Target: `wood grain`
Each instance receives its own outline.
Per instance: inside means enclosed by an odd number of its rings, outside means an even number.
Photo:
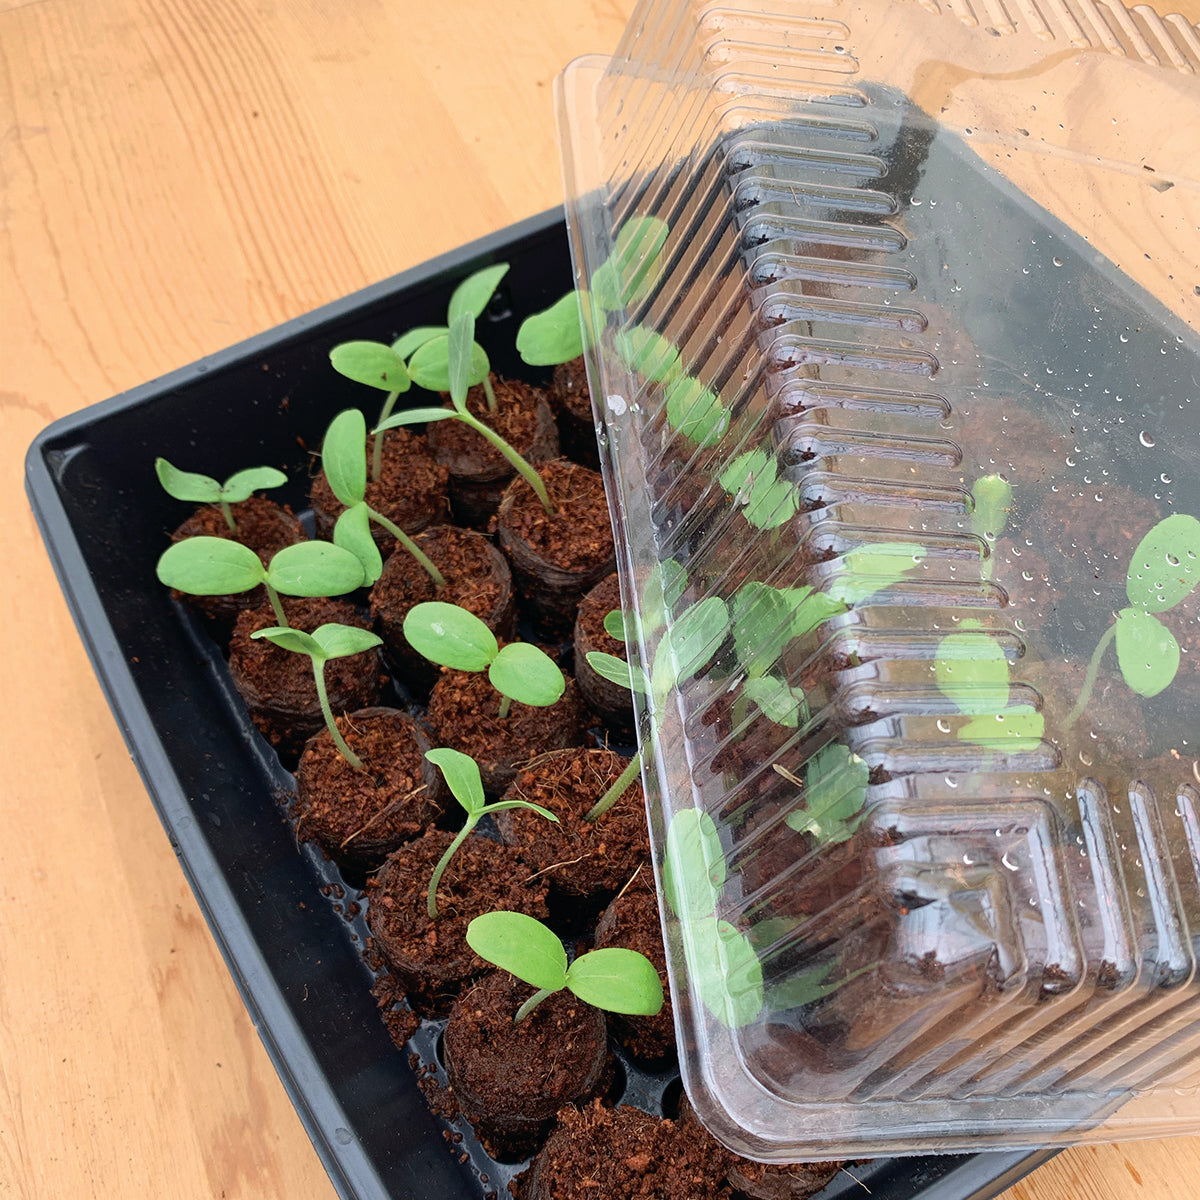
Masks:
[[[258,1041],[128,756],[73,628],[20,487],[23,450],[46,423],[561,200],[550,82],[571,57],[615,46],[632,0],[522,0],[522,5],[304,0],[0,0],[0,504],[6,530],[2,588],[6,653],[0,657],[0,694],[9,702],[0,747],[9,774],[0,790],[0,1197],[27,1200],[79,1196],[328,1200],[334,1193]],[[1071,1150],[1010,1191],[1010,1200],[1184,1200],[1200,1175],[1200,1139]]]

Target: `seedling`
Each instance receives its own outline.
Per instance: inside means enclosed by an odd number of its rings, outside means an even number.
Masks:
[[[509,809],[526,808],[558,824],[558,817],[552,812],[532,802],[523,800],[509,800],[486,803],[479,767],[471,757],[450,748],[437,748],[426,752],[426,757],[440,769],[451,792],[467,813],[467,820],[445,851],[433,871],[427,891],[427,914],[432,921],[437,919],[436,891],[439,883],[454,854],[474,829],[483,815]]]
[[[948,635],[939,642],[934,671],[938,687],[960,712],[972,718],[958,727],[957,738],[986,746],[1003,740],[1005,749],[1014,752],[1036,748],[1044,732],[1044,716],[1029,704],[1009,704],[1010,667],[1001,645],[969,619],[962,623],[961,631]]]
[[[547,513],[553,514],[555,510],[543,481],[531,465],[499,434],[469,411],[467,404],[468,390],[478,371],[472,356],[477,347],[473,340],[475,316],[470,310],[454,315],[445,341],[448,357],[445,384],[441,384],[441,376],[436,382],[441,390],[449,389],[453,408],[416,408],[397,413],[381,423],[376,432],[404,425],[452,419],[458,419],[492,444],[533,489]]]
[[[268,640],[277,646],[295,653],[308,655],[312,664],[317,694],[326,725],[339,752],[355,770],[362,771],[364,766],[361,760],[350,748],[337,728],[329,702],[324,677],[325,664],[330,659],[348,656],[369,650],[381,644],[381,639],[373,633],[361,628],[334,623],[325,623],[309,634],[287,626],[266,628],[252,632],[251,638]]]
[[[445,358],[445,349],[437,349],[420,356],[415,364],[406,362],[430,343],[444,341],[448,332],[448,326],[420,326],[405,332],[390,345],[369,341],[352,341],[335,346],[329,354],[332,366],[347,378],[384,391],[387,395],[377,420],[372,449],[371,478],[378,481],[382,468],[383,423],[388,420],[400,395],[408,391],[413,383],[436,390],[446,390],[447,384],[438,384],[440,376],[432,366]],[[450,301],[448,321],[458,312],[470,310],[477,317],[486,307],[498,283],[508,268],[505,263],[476,273],[462,282],[454,292]],[[489,366],[486,353],[475,345],[475,362],[482,365],[482,375],[470,382],[484,382],[491,411],[495,411],[495,401],[488,378]]]
[[[1174,636],[1155,615],[1170,610],[1187,597],[1200,582],[1200,521],[1187,514],[1171,514],[1151,528],[1134,551],[1127,574],[1126,590],[1130,605],[1116,613],[1116,619],[1101,638],[1091,658],[1079,699],[1066,718],[1066,728],[1074,724],[1090,699],[1103,655],[1115,638],[1119,668],[1128,686],[1138,695],[1152,698],[1171,684],[1179,668],[1181,650]]]
[[[237,534],[237,525],[230,506],[248,499],[254,492],[283,485],[288,480],[284,473],[272,467],[256,467],[237,472],[222,483],[209,476],[179,470],[164,458],[158,457],[155,461],[155,469],[161,485],[173,498],[186,502],[218,505],[230,530]]]
[[[523,913],[497,911],[484,914],[470,921],[465,938],[477,955],[536,989],[533,995],[520,1006],[513,1021],[520,1022],[548,997],[566,988],[584,1002],[603,1010],[629,1015],[656,1015],[662,1008],[664,995],[657,969],[643,954],[619,947],[600,948],[577,957],[568,966],[567,955],[559,938],[541,922]]]
[[[809,834],[822,845],[833,845],[849,839],[864,817],[867,788],[869,783],[869,768],[865,761],[840,743],[830,743],[820,749],[809,759],[803,780],[777,763],[773,766],[777,773],[803,789],[803,810],[794,811],[785,818],[787,825],[797,832]]]
[[[778,476],[778,460],[765,450],[755,449],[736,456],[721,473],[718,482],[740,507],[746,520],[757,528],[765,530],[775,529],[789,521],[799,509],[800,498],[798,490],[793,483]]]
[[[405,550],[413,556],[430,577],[436,587],[445,587],[445,579],[435,565],[410,536],[384,515],[366,503],[365,418],[359,410],[346,410],[335,417],[327,430],[322,449],[323,466],[332,491],[345,510],[339,517],[334,532],[334,543],[356,554],[363,566],[365,586],[374,584],[382,572],[382,558],[369,529],[371,520],[389,532]]]
[[[502,697],[499,718],[506,719],[513,701],[539,707],[552,706],[565,692],[565,680],[560,669],[544,652],[528,642],[512,642],[501,648],[495,636],[482,620],[461,607],[436,600],[415,605],[404,618],[404,636],[418,653],[438,665],[469,672],[487,671],[489,680]]]
[[[408,369],[413,381],[427,390],[439,392],[453,391],[451,380],[453,353],[450,342],[450,331],[461,318],[469,317],[468,334],[461,348],[467,374],[466,387],[483,383],[488,411],[494,414],[497,410],[496,397],[490,381],[490,365],[487,354],[474,339],[474,325],[489,303],[500,281],[508,270],[508,264],[497,264],[475,273],[459,284],[452,295],[447,312],[447,327],[423,341],[409,360]],[[465,408],[465,386],[463,401]]]
[[[570,291],[547,309],[525,319],[517,333],[516,348],[528,365],[550,366],[568,362],[580,356],[586,348],[585,338],[594,338],[590,322],[593,308],[614,313],[646,295],[659,277],[662,252],[669,230],[662,218],[637,216],[628,220],[617,235],[613,254],[594,272],[592,293]]]
[[[726,920],[718,918],[714,913],[727,877],[726,861],[715,824],[709,815],[697,807],[678,810],[668,825],[663,866],[663,890],[665,899],[681,925],[682,942],[692,984],[713,1016],[727,1027],[738,1028],[757,1018],[764,1001],[762,967],[751,939]]]
[[[184,539],[168,548],[159,559],[156,569],[158,579],[165,585],[191,595],[223,595],[243,593],[263,584],[279,626],[289,627],[278,595],[309,597],[336,596],[351,592],[363,584],[363,566],[354,554],[336,545],[319,541],[304,542],[283,548],[272,557],[269,566],[264,567],[256,553],[240,543],[223,538],[199,536]]]
[[[664,630],[655,651],[649,679],[640,667],[616,656],[599,651],[588,651],[587,662],[598,674],[613,683],[653,698],[656,708],[661,708],[670,692],[682,680],[701,670],[723,642],[729,627],[729,613],[724,601],[716,597],[709,597],[685,609],[670,627]],[[652,603],[643,606],[654,621],[660,613],[654,606],[655,598],[661,600],[664,620],[668,593],[677,599],[686,585],[686,577],[681,578],[683,569],[670,560],[673,569],[665,586],[662,570],[653,576],[646,589]],[[641,749],[586,816],[592,822],[609,809],[625,791],[642,768]],[[611,636],[625,641],[624,619],[618,611],[606,615],[605,626]]]

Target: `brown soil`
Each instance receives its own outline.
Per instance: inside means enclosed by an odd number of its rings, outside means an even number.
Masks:
[[[465,940],[466,927],[475,916],[494,910],[519,911],[542,920],[547,916],[545,883],[529,879],[514,850],[474,833],[458,849],[442,877],[437,894],[438,919],[430,921],[426,908],[426,892],[434,868],[455,835],[430,828],[422,837],[395,850],[367,886],[367,920],[374,942],[414,1009],[444,1013],[464,982],[486,970],[485,964],[469,949]]]
[[[567,1107],[560,1112],[558,1127],[536,1159],[519,1192],[520,1200],[593,1200],[597,1197],[619,1197],[623,1200],[727,1200],[735,1194],[725,1178],[733,1157],[699,1127],[657,1118],[629,1106],[607,1109],[595,1100],[582,1111]]]
[[[534,990],[504,972],[493,971],[459,996],[451,1011],[444,1038],[444,1060],[450,1083],[462,1112],[472,1121],[477,1133],[506,1153],[519,1152],[521,1142],[541,1134],[562,1106],[591,1096],[601,1083],[607,1056],[607,1041],[604,1014],[579,1000],[567,988],[544,999],[520,1024],[513,1021],[518,1010]]]
[[[580,357],[555,367],[550,392],[550,401],[558,420],[560,444],[563,454],[574,461],[595,470],[599,470],[599,457],[589,387],[584,359]]]
[[[842,1161],[788,1164],[766,1164],[731,1154],[732,1162],[727,1177],[739,1196],[751,1200],[806,1200],[820,1191],[836,1176],[843,1166]],[[699,1122],[685,1096],[681,1105],[679,1119],[684,1128],[701,1128]]]
[[[429,720],[436,745],[449,746],[473,757],[479,765],[485,789],[495,796],[504,791],[516,776],[517,766],[547,752],[581,744],[583,735],[582,706],[574,680],[568,678],[563,696],[552,707],[534,707],[514,702],[503,721],[498,714],[502,698],[484,674],[444,670],[430,695]]]
[[[367,503],[407,533],[413,534],[445,518],[447,510],[448,471],[435,460],[425,437],[404,427],[387,432],[383,445],[382,468],[379,480],[370,479],[373,439],[369,436],[366,443],[368,478],[365,497]],[[310,496],[318,537],[332,541],[334,524],[345,508],[335,497],[322,470],[313,480]],[[385,558],[396,550],[396,539],[379,525],[371,522],[372,535]]]
[[[598,582],[616,569],[615,548],[602,479],[598,473],[562,459],[539,469],[556,512],[549,514],[526,482],[518,476],[506,491],[498,513],[498,542],[510,559],[517,588],[531,614],[545,622],[548,627],[566,633],[572,628],[580,598]]]
[[[531,810],[517,808],[498,813],[495,819],[503,841],[518,848],[524,863],[550,881],[555,891],[571,897],[595,897],[601,904],[627,883],[641,865],[648,863],[650,853],[641,780],[637,777],[613,806],[593,823],[584,817],[630,761],[607,749],[573,748],[538,757],[520,772],[504,794],[504,800],[523,800],[538,804],[559,816],[557,825]]]
[[[230,529],[219,506],[211,505],[198,508],[170,537],[173,543],[195,536],[213,536],[238,541],[256,552],[265,566],[281,548],[307,540],[304,529],[289,507],[260,496],[255,496],[230,506],[238,527],[236,532]],[[265,590],[260,586],[248,592],[223,596],[193,596],[173,593],[195,611],[220,626],[218,634],[220,640],[226,640],[239,611],[266,603]]]
[[[403,632],[403,620],[414,605],[434,599],[461,606],[480,618],[501,638],[512,637],[516,628],[516,613],[510,569],[506,560],[481,533],[452,526],[438,526],[416,536],[416,542],[443,574],[447,585],[439,589],[416,560],[404,550],[392,555],[371,592],[371,612],[389,658],[403,682],[417,688],[428,688],[436,678],[437,668],[411,649]]]
[[[664,990],[664,1004],[659,1013],[652,1016],[631,1016],[614,1014],[609,1018],[611,1027],[621,1043],[638,1060],[658,1062],[675,1054],[675,1040],[673,1014],[667,977],[667,968],[654,878],[648,862],[632,881],[608,906],[596,927],[595,942],[597,947],[616,946],[636,951],[646,956],[658,970]]]
[[[514,473],[511,465],[495,447],[458,420],[445,420],[428,425],[429,444],[438,462],[448,469],[451,505],[457,522],[475,528],[485,527],[497,509],[505,485]],[[548,461],[558,454],[557,428],[544,392],[523,382],[491,376],[498,411],[489,413],[485,392],[480,384],[470,389],[467,401],[468,410],[499,433],[516,451],[532,464]]]
[[[416,837],[442,814],[440,799],[443,785],[440,772],[423,757],[430,744],[423,731],[409,715],[393,708],[365,709],[335,720],[352,751],[362,759],[364,770],[355,770],[338,750],[329,731],[324,728],[307,743],[297,770],[297,833],[301,838],[317,840],[331,857],[374,866],[401,843]]]
[[[252,632],[278,624],[273,609],[268,605],[243,611],[238,617],[231,640],[229,665],[232,678],[256,726],[282,755],[298,755],[309,737],[325,725],[317,695],[312,664],[308,656],[281,649],[265,639],[251,639]],[[329,702],[335,716],[374,705],[386,680],[380,668],[381,656],[376,649],[331,660],[325,665],[325,681]],[[333,622],[361,627],[367,627],[349,601],[331,598],[285,598],[281,601],[290,625],[310,633],[320,625]]]
[[[616,684],[597,674],[587,662],[587,654],[593,651],[607,653],[627,661],[627,645],[610,636],[604,626],[604,619],[610,611],[622,609],[618,575],[614,572],[594,586],[579,604],[574,630],[574,672],[581,693],[590,710],[616,733],[631,737],[633,729],[633,712],[632,695],[629,689]]]

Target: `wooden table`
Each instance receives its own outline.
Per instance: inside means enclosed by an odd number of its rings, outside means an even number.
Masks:
[[[258,1041],[128,756],[73,628],[21,490],[22,454],[47,422],[560,201],[561,189],[551,103],[551,77],[575,55],[614,47],[633,0],[523,0],[519,3],[295,0],[0,0],[0,476],[5,527],[0,687],[8,706],[0,742],[11,771],[0,791],[0,1197],[330,1198],[334,1193]],[[1200,1139],[1071,1150],[1010,1191],[1012,1200],[1191,1198],[1200,1174]]]

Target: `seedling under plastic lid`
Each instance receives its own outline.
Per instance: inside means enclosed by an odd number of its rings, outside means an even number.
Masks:
[[[736,1151],[769,1160],[1008,1147],[1155,1135],[1199,1129],[1200,723],[1200,244],[1200,34],[1182,18],[1089,3],[955,7],[874,0],[710,9],[679,0],[639,6],[616,58],[578,61],[558,81],[569,221],[589,332],[589,370],[621,548],[625,627],[634,671],[667,683],[636,692],[684,1073],[696,1111]],[[703,647],[676,622],[705,602],[729,615]]]

